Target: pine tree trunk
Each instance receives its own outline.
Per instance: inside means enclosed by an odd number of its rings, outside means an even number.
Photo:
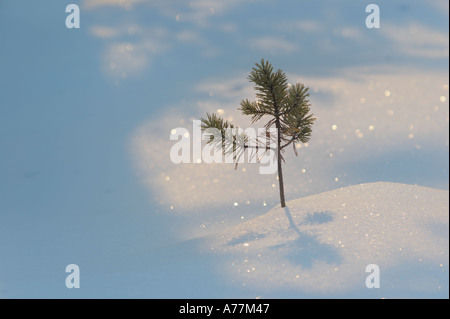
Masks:
[[[281,207],[283,208],[287,205],[285,203],[284,186],[283,175],[282,170],[281,149],[281,126],[279,121],[277,118],[276,122],[277,134],[277,155],[278,175],[280,196],[280,198]]]
[[[281,206],[283,209],[286,205],[285,203],[284,188],[284,184],[283,180],[282,167],[280,157],[280,150],[278,150],[278,177],[279,181],[280,199]]]

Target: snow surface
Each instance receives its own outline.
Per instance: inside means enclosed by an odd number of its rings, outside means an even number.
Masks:
[[[266,214],[207,237],[203,241],[203,249],[216,255],[218,262],[218,272],[227,277],[231,283],[253,292],[259,292],[260,297],[289,297],[403,298],[427,297],[448,298],[449,252],[449,191],[395,183],[379,182],[346,187],[286,202],[288,208],[275,207]],[[368,264],[377,264],[380,269],[380,288],[368,289],[365,284]]]

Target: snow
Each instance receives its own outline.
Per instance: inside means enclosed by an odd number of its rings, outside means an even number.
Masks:
[[[351,186],[289,201],[286,208],[277,207],[258,217],[204,238],[203,250],[215,255],[220,262],[217,271],[235,285],[243,287],[264,297],[335,297],[368,298],[429,297],[448,298],[449,234],[448,216],[449,192],[415,185],[381,182]],[[368,264],[377,264],[380,269],[380,288],[366,288],[365,281],[370,274],[365,271]]]

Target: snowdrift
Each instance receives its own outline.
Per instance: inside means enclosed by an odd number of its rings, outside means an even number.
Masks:
[[[204,243],[204,249],[218,255],[219,272],[232,282],[262,297],[293,297],[411,298],[422,297],[448,298],[449,267],[449,192],[420,186],[378,182],[347,187],[287,202],[287,208],[275,207],[266,214],[208,237]],[[365,270],[372,263],[379,267],[380,288],[366,288],[366,278],[375,274]]]

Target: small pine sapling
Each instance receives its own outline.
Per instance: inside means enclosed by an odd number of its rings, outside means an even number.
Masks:
[[[297,157],[296,143],[305,143],[310,140],[313,124],[316,119],[310,114],[309,88],[300,83],[293,85],[288,84],[286,74],[281,70],[274,71],[272,65],[262,58],[260,62],[255,64],[248,78],[255,86],[256,94],[256,101],[251,101],[247,99],[241,101],[239,110],[245,115],[251,116],[252,123],[268,117],[268,122],[264,125],[266,137],[270,137],[269,131],[274,128],[276,133],[273,139],[274,148],[266,141],[263,145],[257,140],[250,144],[249,137],[242,133],[230,134],[229,131],[239,132],[237,127],[215,114],[207,114],[206,119],[202,118],[201,128],[203,132],[213,129],[220,135],[219,139],[211,133],[208,143],[215,143],[214,147],[221,150],[224,155],[233,153],[233,160],[239,159],[246,149],[254,149],[259,152],[254,155],[271,150],[276,154],[281,207],[285,207],[284,182],[281,162],[285,162],[283,155],[287,146],[292,145],[295,154]]]

